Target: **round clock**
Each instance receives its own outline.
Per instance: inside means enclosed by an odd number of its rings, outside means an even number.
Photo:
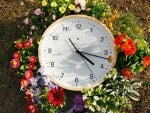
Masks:
[[[40,63],[46,74],[50,77],[53,82],[66,89],[79,91],[83,89],[84,88],[90,87],[94,87],[102,82],[109,72],[110,70],[114,65],[116,61],[116,51],[115,49],[113,37],[111,33],[108,29],[107,27],[97,20],[91,17],[83,15],[71,15],[62,18],[56,21],[48,27],[44,33],[43,32],[42,38],[39,45],[39,51],[38,49],[39,59]]]

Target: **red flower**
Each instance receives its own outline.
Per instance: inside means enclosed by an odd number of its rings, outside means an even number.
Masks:
[[[34,56],[30,56],[29,58],[29,62],[32,63],[36,63],[37,62],[37,58]]]
[[[124,37],[125,39],[125,34],[122,34],[118,35],[115,39],[115,45],[120,46],[123,41]]]
[[[14,53],[13,56],[15,58],[20,59],[21,55],[20,51],[18,51]]]
[[[20,60],[15,58],[16,59],[12,59],[10,62],[10,66],[13,68],[18,68],[20,65]]]
[[[150,56],[145,56],[143,59],[143,65],[146,66],[150,66]]]
[[[36,113],[38,110],[37,106],[33,103],[29,104],[26,106],[26,108],[28,112],[29,113]]]
[[[130,79],[133,74],[131,70],[127,68],[125,68],[122,70],[122,74],[128,79]]]
[[[26,79],[21,79],[20,82],[21,87],[24,88],[28,86],[29,85],[29,81]]]
[[[30,92],[29,91],[25,92],[26,96],[25,97],[26,101],[28,104],[33,103],[33,100]]]
[[[33,77],[33,71],[30,70],[26,70],[24,73],[24,75],[27,80]]]
[[[15,46],[19,49],[23,48],[24,46],[22,42],[18,42],[18,44],[17,42]]]
[[[24,47],[26,48],[30,48],[32,44],[29,40],[24,42]]]
[[[56,87],[54,88],[52,88],[49,92],[47,98],[52,105],[55,106],[61,106],[59,105],[63,104],[64,100],[64,89],[62,88],[57,89]]]
[[[127,39],[126,42],[122,43],[121,45],[121,49],[124,53],[125,51],[125,55],[128,56],[135,54],[136,50],[135,44],[134,43],[132,39]]]
[[[27,67],[29,70],[34,70],[35,66],[33,63],[29,63]]]

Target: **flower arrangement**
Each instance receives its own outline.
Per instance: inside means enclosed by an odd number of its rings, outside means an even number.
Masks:
[[[112,32],[115,38],[114,43],[116,46],[118,54],[116,65],[110,72],[105,79],[103,83],[94,88],[90,89],[85,89],[79,94],[74,97],[73,102],[74,103],[68,112],[71,113],[80,113],[84,112],[103,113],[115,113],[124,112],[125,109],[131,109],[132,105],[130,99],[137,101],[139,95],[138,90],[141,86],[141,82],[134,80],[134,74],[138,73],[144,70],[144,68],[150,66],[150,51],[148,42],[145,41],[143,33],[135,18],[132,14],[124,14],[120,15],[117,10],[112,10],[110,6],[108,5],[106,0],[27,0],[26,4],[31,4],[36,7],[33,11],[25,13],[23,23],[19,27],[22,32],[22,38],[15,41],[15,46],[18,50],[13,54],[13,58],[10,62],[10,67],[18,69],[17,75],[21,78],[20,79],[21,90],[25,92],[25,98],[27,103],[26,108],[29,113],[36,113],[38,110],[42,110],[48,113],[60,113],[63,107],[67,106],[67,98],[65,95],[65,90],[57,85],[51,82],[49,76],[43,74],[43,70],[39,63],[38,58],[38,52],[37,48],[42,34],[47,27],[57,19],[62,17],[66,15],[77,14],[77,13],[92,16],[98,19],[106,25]],[[24,1],[20,1],[21,6],[25,5]]]

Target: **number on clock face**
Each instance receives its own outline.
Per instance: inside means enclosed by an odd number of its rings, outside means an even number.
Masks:
[[[63,18],[53,23],[44,33],[42,37],[42,39],[39,46],[39,58],[41,65],[48,76],[50,76],[51,80],[62,87],[72,90],[81,90],[86,87],[93,87],[100,83],[111,69],[115,62],[116,57],[113,40],[112,36],[108,29],[102,24],[96,20],[87,16],[76,15],[72,16],[64,17]],[[113,60],[109,61],[110,56]]]

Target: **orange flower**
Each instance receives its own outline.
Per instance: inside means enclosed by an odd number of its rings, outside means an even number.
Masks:
[[[122,74],[128,79],[130,79],[133,74],[131,70],[127,68],[125,68],[122,70]]]
[[[145,56],[143,59],[143,65],[146,66],[150,66],[150,56]]]
[[[125,34],[122,34],[118,35],[115,39],[115,45],[120,46],[123,41],[124,37],[125,39]]]
[[[128,56],[135,54],[136,50],[135,44],[132,39],[128,38],[130,39],[125,40],[127,41],[121,44],[121,49],[124,53],[125,51],[125,55]]]

